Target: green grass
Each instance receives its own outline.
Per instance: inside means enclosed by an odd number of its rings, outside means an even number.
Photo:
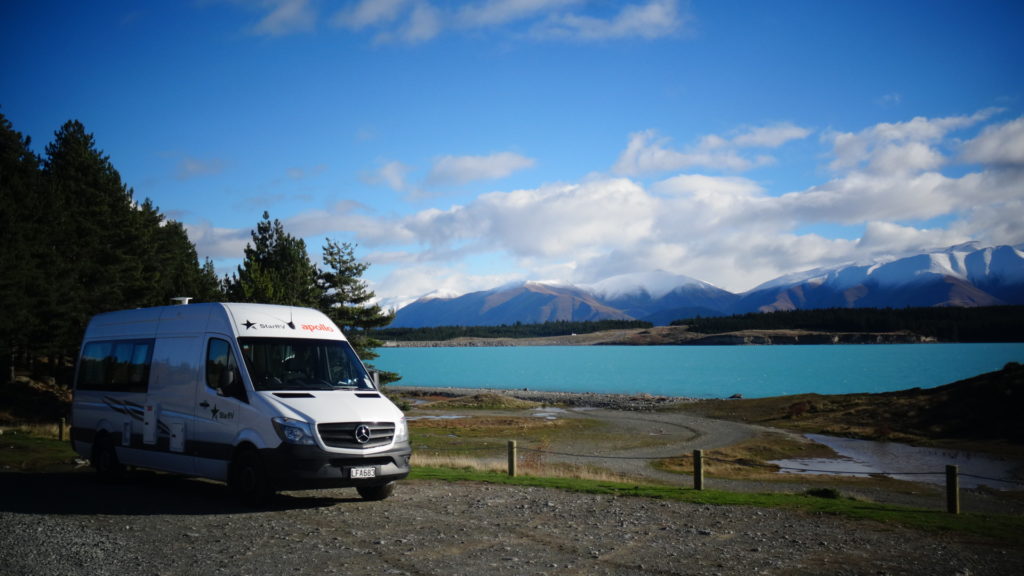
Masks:
[[[3,433],[0,437],[0,472],[9,471],[45,471],[72,464],[77,456],[67,441],[62,442],[54,438],[44,437],[26,430],[12,429],[3,429]]]
[[[670,500],[710,505],[792,509],[812,514],[827,514],[897,525],[935,533],[948,532],[1020,546],[1024,545],[1024,517],[967,513],[955,515],[940,511],[928,510],[842,498],[828,498],[807,494],[754,494],[628,483],[574,479],[521,476],[513,477],[500,473],[456,469],[416,467],[412,471],[410,479],[436,480],[452,482],[473,482],[551,488],[591,494],[637,497]]]

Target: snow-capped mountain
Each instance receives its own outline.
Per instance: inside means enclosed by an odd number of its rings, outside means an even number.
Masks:
[[[939,251],[868,264],[839,266],[783,277],[764,284],[742,295],[736,304],[736,312],[766,311],[838,307],[878,307],[985,306],[1005,304],[1024,304],[1024,253],[1018,248],[1007,246],[980,248],[973,244],[965,244]]]
[[[453,298],[422,298],[400,309],[392,325],[398,327],[450,326],[472,326],[523,323],[541,323],[551,321],[582,321],[608,319],[630,319],[630,315],[601,303],[592,295],[577,287],[533,282],[525,282],[505,286],[491,290],[472,293]]]
[[[713,316],[728,313],[738,298],[736,295],[707,283],[687,276],[673,274],[660,270],[647,274],[628,274],[615,276],[588,286],[583,287],[607,305],[623,311],[632,318],[648,321],[657,324],[666,324],[675,319],[698,316]]]
[[[623,274],[584,286],[526,282],[455,297],[429,295],[399,310],[392,325],[398,327],[497,325],[565,320],[638,319],[662,325],[681,318],[751,312],[836,307],[872,307],[985,306],[1024,303],[1024,246],[980,247],[973,242],[933,252],[866,263],[821,268],[777,278],[739,296],[696,279],[659,270],[645,274]]]

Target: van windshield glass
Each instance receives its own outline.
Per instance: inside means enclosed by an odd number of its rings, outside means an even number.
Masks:
[[[256,391],[283,390],[373,389],[372,380],[348,342],[331,340],[256,338],[239,338],[240,349]]]

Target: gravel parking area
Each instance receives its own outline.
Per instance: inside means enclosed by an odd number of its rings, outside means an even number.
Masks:
[[[0,474],[0,572],[11,575],[338,574],[476,575],[481,574],[813,574],[1000,575],[1022,573],[1024,550],[943,535],[933,535],[886,525],[783,510],[701,505],[636,498],[588,495],[548,489],[430,481],[403,481],[392,498],[381,502],[358,501],[354,489],[280,494],[268,508],[253,512],[232,503],[223,485],[144,472],[120,485],[100,485],[90,472],[59,474]]]

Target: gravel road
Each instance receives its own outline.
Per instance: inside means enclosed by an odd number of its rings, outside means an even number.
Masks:
[[[672,574],[1001,575],[1023,572],[1024,550],[944,535],[932,535],[886,525],[783,510],[701,505],[636,498],[588,495],[548,489],[430,481],[404,481],[390,500],[371,503],[358,500],[353,489],[279,494],[268,508],[254,512],[233,504],[220,484],[140,472],[133,480],[117,485],[99,484],[90,472],[53,474],[0,474],[0,573],[13,575],[340,574],[478,575],[483,574]]]

